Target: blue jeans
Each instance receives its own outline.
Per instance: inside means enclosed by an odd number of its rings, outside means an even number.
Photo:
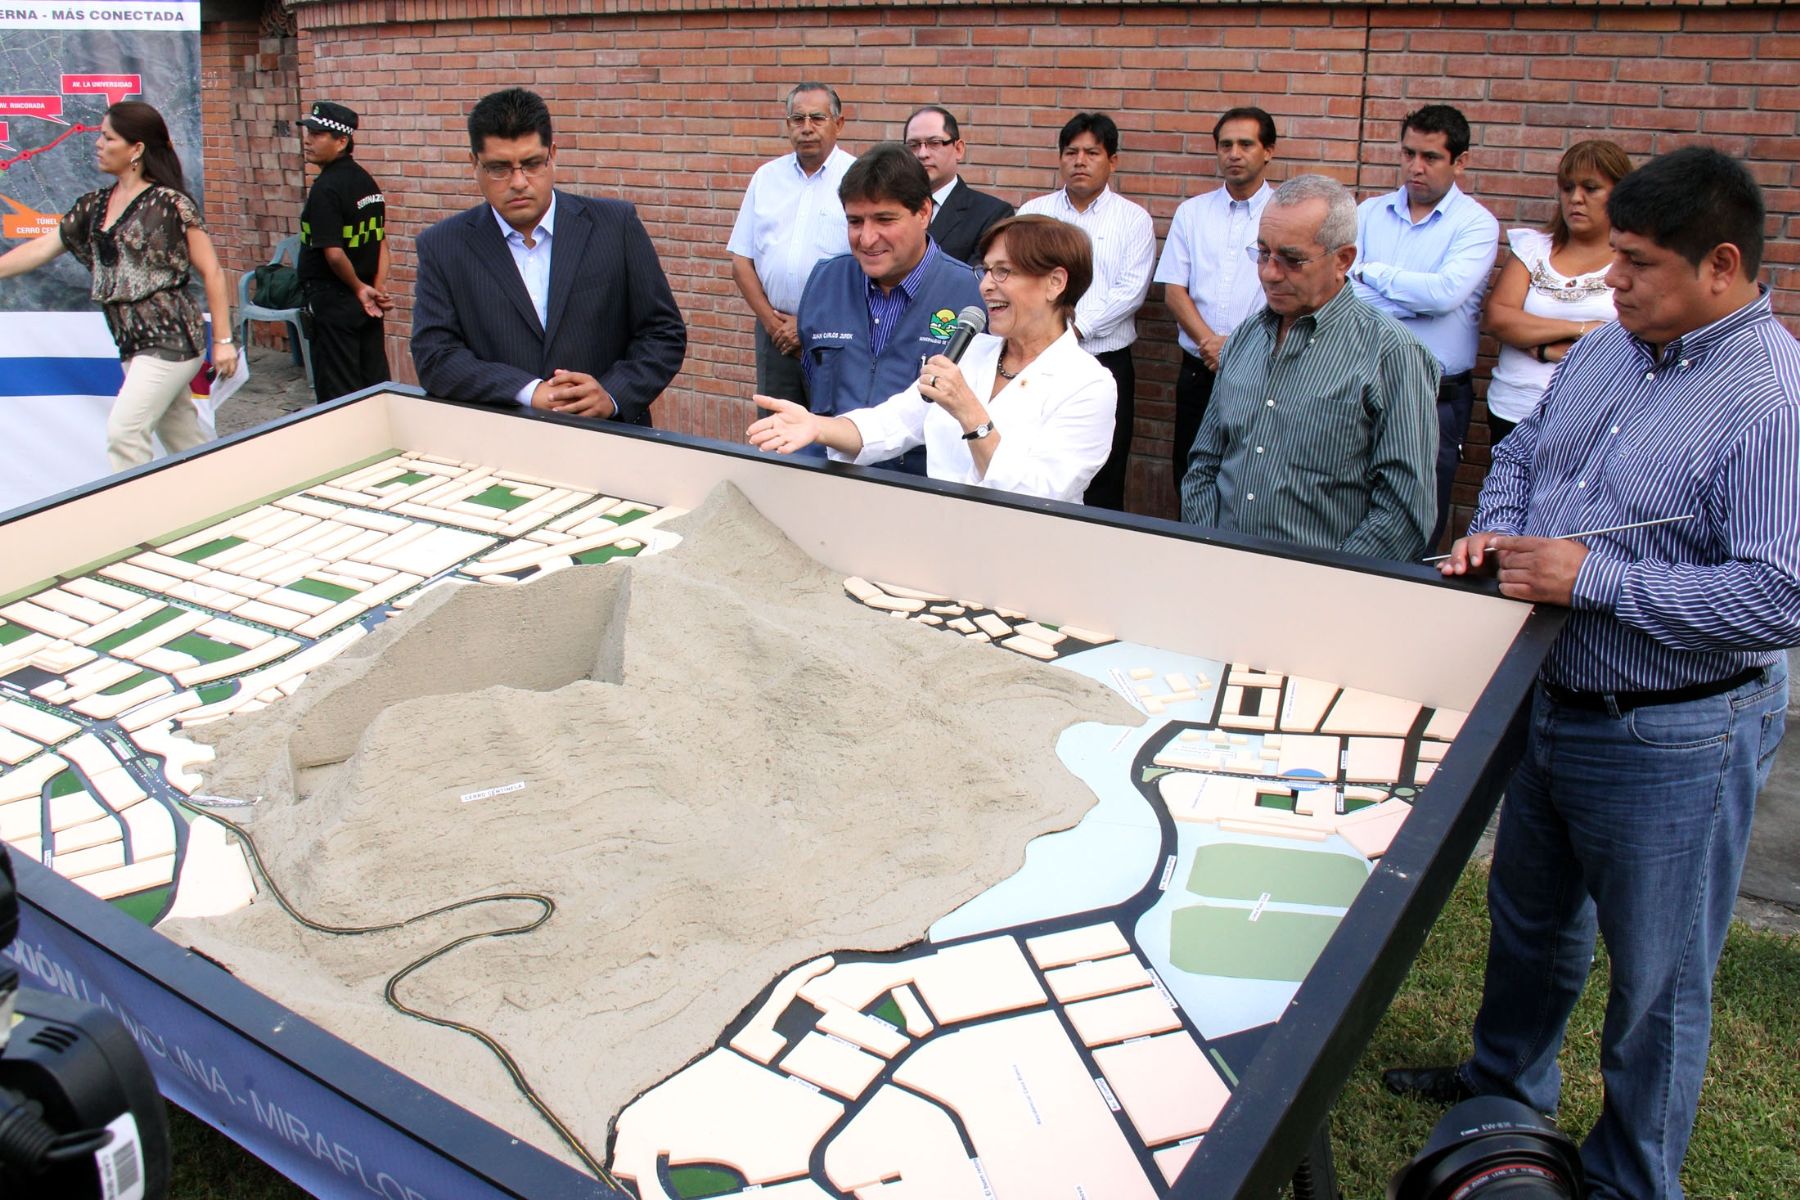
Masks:
[[[1603,1113],[1581,1148],[1592,1196],[1612,1200],[1680,1200],[1680,1170],[1693,1124],[1708,1052],[1712,981],[1734,905],[1756,801],[1785,728],[1788,671],[1782,659],[1758,678],[1720,696],[1617,713],[1570,708],[1536,689],[1525,756],[1506,794],[1489,888],[1492,928],[1483,1002],[1474,1027],[1474,1053],[1461,1071],[1477,1092],[1506,1095],[1547,1114],[1556,1111],[1561,1086],[1556,1060],[1568,1018],[1588,975],[1598,929],[1611,955],[1611,976],[1601,1048]]]

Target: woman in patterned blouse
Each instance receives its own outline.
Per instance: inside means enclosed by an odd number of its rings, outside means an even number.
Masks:
[[[1578,338],[1611,322],[1615,316],[1611,288],[1604,282],[1612,260],[1606,202],[1613,186],[1631,170],[1630,158],[1616,143],[1598,139],[1579,142],[1564,153],[1557,169],[1558,204],[1544,229],[1517,228],[1507,231],[1511,254],[1487,302],[1486,329],[1502,344],[1486,398],[1492,439],[1495,444],[1535,410],[1558,363]]]
[[[23,274],[68,251],[92,271],[92,298],[101,305],[125,366],[125,381],[107,421],[107,449],[113,471],[150,461],[154,432],[169,452],[188,450],[207,439],[189,387],[207,355],[205,322],[188,288],[192,273],[203,281],[215,333],[213,360],[218,376],[231,376],[238,367],[237,351],[230,338],[229,295],[225,277],[196,205],[184,189],[182,167],[161,114],[141,101],[113,104],[104,116],[96,149],[97,167],[117,180],[113,185],[82,196],[53,230],[0,256],[0,278]]]

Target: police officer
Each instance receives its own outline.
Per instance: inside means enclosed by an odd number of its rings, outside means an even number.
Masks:
[[[300,216],[302,249],[296,266],[312,318],[311,340],[316,397],[321,402],[387,381],[391,375],[385,355],[382,317],[394,304],[386,290],[390,259],[385,233],[386,202],[378,184],[352,157],[358,114],[345,106],[319,100],[300,121],[305,161],[321,169]]]

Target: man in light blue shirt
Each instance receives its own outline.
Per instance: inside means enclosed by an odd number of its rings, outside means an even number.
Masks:
[[[1498,250],[1499,226],[1492,214],[1457,186],[1467,163],[1471,132],[1464,114],[1449,105],[1427,105],[1405,116],[1401,132],[1401,189],[1363,201],[1358,210],[1358,260],[1350,275],[1359,298],[1397,319],[1436,356],[1442,372],[1437,401],[1440,434],[1437,467],[1438,518],[1429,543],[1435,547],[1448,520],[1451,493],[1469,423],[1474,395],[1471,375],[1476,359],[1482,303]]]

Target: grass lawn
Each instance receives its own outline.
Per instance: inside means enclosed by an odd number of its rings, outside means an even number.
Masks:
[[[1713,1054],[1685,1174],[1686,1191],[1697,1200],[1756,1200],[1800,1196],[1800,1003],[1800,937],[1753,931],[1739,924],[1731,931],[1716,986]],[[1468,1028],[1478,1003],[1486,937],[1484,865],[1468,869],[1333,1114],[1333,1137],[1342,1186],[1349,1200],[1380,1200],[1390,1175],[1422,1145],[1441,1110],[1390,1096],[1380,1085],[1379,1070],[1386,1065],[1449,1062],[1466,1052]],[[173,1108],[175,1171],[170,1195],[178,1200],[288,1200],[305,1194],[202,1124]],[[1580,1134],[1594,1118],[1599,1107],[1598,1045],[1604,995],[1604,957],[1572,1020],[1564,1057],[1564,1125]]]

